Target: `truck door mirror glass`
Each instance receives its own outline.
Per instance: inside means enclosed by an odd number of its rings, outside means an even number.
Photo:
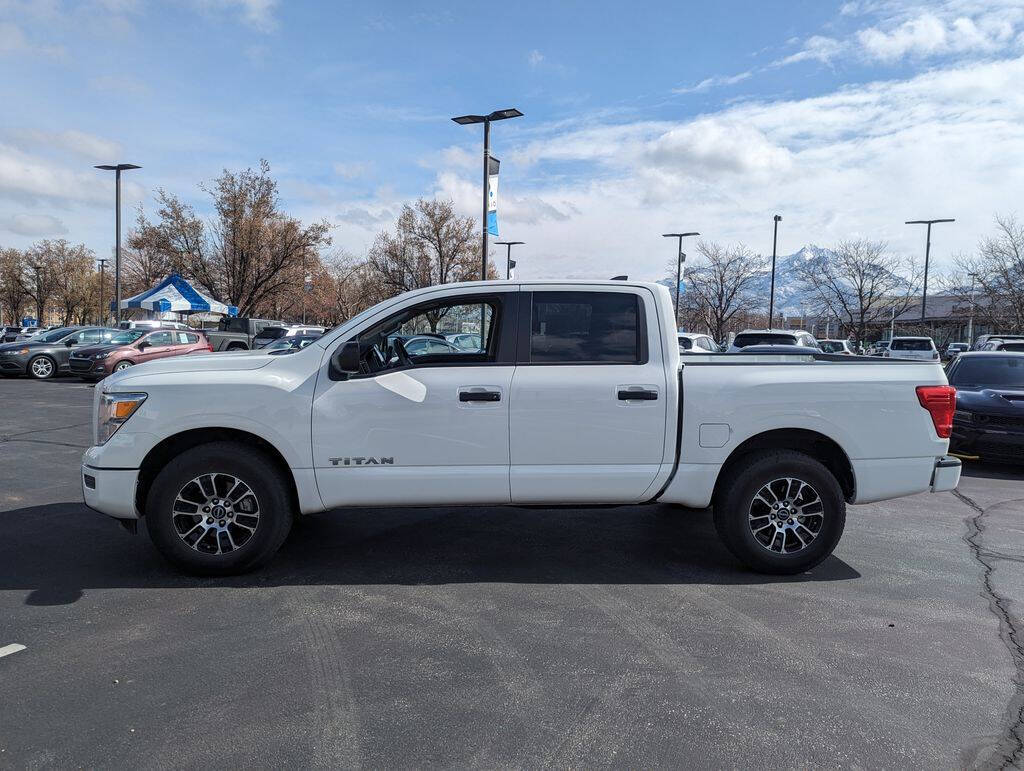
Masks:
[[[360,369],[360,345],[358,341],[350,341],[338,347],[331,356],[330,362],[332,379],[345,379],[348,375],[358,373]]]

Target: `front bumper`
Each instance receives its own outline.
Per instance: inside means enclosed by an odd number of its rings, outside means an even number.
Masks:
[[[28,357],[23,355],[10,356],[0,354],[0,372],[11,374],[15,373],[22,374],[26,373],[27,369]]]
[[[81,472],[83,495],[86,506],[106,515],[120,519],[139,519],[139,514],[135,505],[135,495],[138,477],[138,469],[108,469],[96,468],[83,464]]]
[[[968,424],[955,420],[952,432],[950,446],[951,451],[963,455],[978,456],[987,461],[1007,463],[1024,463],[1024,428],[1013,425],[1002,425],[998,418],[994,420],[990,418],[987,423],[979,424],[975,422]]]
[[[109,374],[106,370],[106,360],[82,359],[71,357],[69,361],[69,370],[72,374],[89,378],[103,378]]]

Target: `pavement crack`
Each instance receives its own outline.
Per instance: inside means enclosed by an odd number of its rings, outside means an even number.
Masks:
[[[83,427],[91,425],[91,421],[88,421],[80,423],[62,426],[53,427],[41,429],[36,429],[12,434],[0,435],[0,443],[15,440],[22,437],[43,433],[55,431],[66,430]]]
[[[1009,652],[1015,668],[1013,680],[1014,692],[1007,707],[1006,727],[989,757],[977,765],[981,768],[1003,769],[1019,767],[1024,760],[1024,639],[1009,611],[1007,599],[996,592],[992,579],[994,570],[993,555],[983,550],[980,541],[985,529],[984,517],[987,510],[967,496],[957,490],[952,490],[953,494],[976,513],[967,520],[968,532],[963,538],[969,547],[973,556],[983,569],[983,592],[988,601],[990,609],[999,622],[999,636]]]

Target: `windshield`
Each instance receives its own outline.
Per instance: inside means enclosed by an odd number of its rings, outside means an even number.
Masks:
[[[822,350],[827,353],[845,352],[845,347],[842,341],[820,341],[819,344]]]
[[[218,323],[218,331],[227,332],[248,333],[249,328],[248,319],[242,318],[238,318],[222,317]]]
[[[32,342],[43,342],[48,343],[58,341],[75,331],[75,328],[60,328],[46,332],[39,333],[28,339]]]
[[[743,333],[736,336],[733,345],[738,348],[742,348],[754,345],[797,345],[798,341],[794,335],[771,333]]]
[[[121,332],[109,339],[109,344],[116,345],[122,345],[129,344],[137,340],[145,334],[146,334],[148,330],[142,329],[133,329]]]
[[[965,355],[959,358],[949,382],[955,386],[997,387],[1024,388],[1024,357],[1006,357],[983,355],[973,357]]]
[[[933,350],[933,345],[931,339],[895,339],[890,346],[890,351],[929,351]]]

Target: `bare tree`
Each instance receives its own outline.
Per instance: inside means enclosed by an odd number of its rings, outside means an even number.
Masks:
[[[453,282],[476,280],[480,278],[479,235],[472,218],[457,216],[452,202],[420,199],[414,206],[405,205],[397,220],[394,233],[384,232],[379,233],[369,253],[368,264],[383,288],[385,297],[420,288]],[[432,331],[436,331],[437,325],[448,309],[444,309],[427,315]],[[497,278],[496,270],[492,262],[488,271],[488,278]]]
[[[23,279],[26,269],[27,259],[25,253],[21,250],[12,248],[0,249],[0,307],[0,321],[5,320],[10,324],[20,323],[22,313],[29,298],[23,288]]]
[[[211,187],[202,187],[212,198],[215,215],[208,225],[201,221],[190,206],[163,190],[158,192],[158,223],[151,223],[143,217],[134,231],[132,242],[134,250],[152,249],[167,260],[167,267],[195,280],[216,298],[237,306],[241,315],[250,315],[293,282],[295,267],[330,243],[329,224],[321,222],[306,226],[280,211],[276,182],[270,176],[269,163],[261,161],[259,169],[235,173],[226,169]]]
[[[754,303],[754,292],[759,278],[765,269],[765,258],[754,254],[744,246],[726,247],[714,242],[701,241],[697,243],[698,260],[687,272],[689,279],[681,299],[681,313],[689,314],[717,340],[723,341],[735,316]]]
[[[996,234],[985,238],[979,243],[977,255],[972,257],[962,255],[954,259],[955,271],[950,281],[958,297],[970,291],[971,273],[974,277],[978,316],[995,328],[1001,328],[1005,331],[1016,331],[1024,328],[1024,226],[1012,215],[995,215]]]
[[[811,260],[799,266],[799,279],[802,286],[826,314],[838,318],[853,335],[858,344],[864,342],[869,327],[889,320],[892,314],[899,315],[910,307],[918,289],[918,277],[912,264],[900,257],[888,252],[886,242],[860,239],[841,243],[834,247],[830,258]]]
[[[30,250],[31,262],[42,267],[46,275],[47,287],[54,307],[60,310],[60,324],[69,325],[77,318],[84,318],[92,310],[89,306],[95,259],[94,253],[82,244],[72,245],[65,240],[43,240]]]

